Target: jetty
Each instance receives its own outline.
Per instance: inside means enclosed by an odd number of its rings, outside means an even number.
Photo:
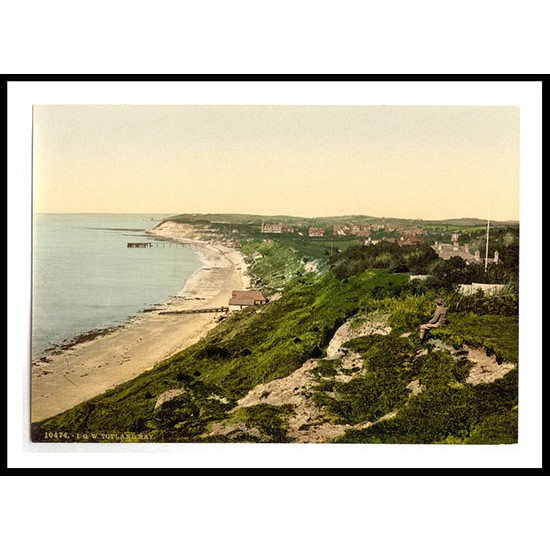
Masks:
[[[230,308],[222,306],[223,307],[208,308],[196,309],[182,310],[178,310],[160,311],[158,315],[177,314],[196,314],[203,313],[224,312],[228,312]]]
[[[157,242],[127,242],[127,248],[144,248],[157,247],[161,246],[163,247],[170,246],[168,247],[175,246],[191,246],[191,243],[185,243],[169,241],[161,241]]]

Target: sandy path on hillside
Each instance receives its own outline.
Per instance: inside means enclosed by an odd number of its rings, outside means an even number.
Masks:
[[[203,266],[190,277],[182,291],[151,311],[139,315],[114,331],[54,352],[45,357],[46,361],[40,360],[33,362],[31,377],[31,422],[51,417],[133,378],[152,367],[158,362],[197,342],[216,324],[221,313],[208,313],[180,315],[160,315],[159,310],[173,310],[207,308],[227,306],[232,290],[248,288],[249,282],[243,257],[237,250],[219,245],[200,243],[195,246]],[[162,232],[163,237],[170,237],[168,233]],[[173,240],[184,240],[179,235]]]
[[[313,373],[319,365],[319,359],[308,359],[297,369],[285,377],[257,385],[239,400],[237,405],[233,410],[261,405],[283,406],[289,404],[292,408],[292,413],[287,420],[286,436],[291,443],[329,443],[345,435],[348,430],[361,430],[393,418],[397,415],[398,410],[394,410],[373,421],[367,421],[352,425],[336,423],[328,419],[322,408],[318,407],[311,398],[321,379]],[[363,357],[358,353],[345,348],[345,344],[354,338],[376,334],[385,335],[391,333],[391,327],[386,323],[387,317],[376,314],[353,329],[353,319],[346,322],[336,331],[328,345],[325,359],[341,359],[341,366],[335,366],[337,373],[326,378],[345,383],[364,374]],[[489,358],[485,351],[464,345],[460,351],[467,351],[467,358],[473,363],[466,382],[470,384],[491,383],[500,378],[517,366],[511,363],[498,363],[494,355]],[[230,436],[234,433],[244,433],[257,437],[262,437],[262,433],[256,428],[249,428],[245,422],[222,422],[213,423],[210,432],[205,436]],[[432,343],[437,351],[448,351],[457,360],[456,349],[438,339]],[[416,378],[407,385],[411,398],[421,393],[425,389]],[[425,355],[430,352],[424,346],[416,355]],[[403,333],[401,337],[409,337],[411,333]]]
[[[374,422],[365,422],[355,425],[331,423],[310,397],[320,381],[314,374],[314,370],[319,366],[319,359],[307,359],[302,366],[285,377],[255,386],[241,399],[233,410],[264,404],[276,406],[291,405],[293,410],[288,420],[286,435],[291,443],[328,443],[344,435],[349,428],[362,429],[396,416],[396,412],[392,411]],[[342,348],[343,344],[354,338],[375,334],[387,335],[392,328],[385,324],[384,318],[378,315],[378,320],[368,319],[356,328],[352,328],[351,320],[346,322],[336,331],[327,348],[326,359],[342,358],[342,362],[335,379],[342,382],[347,382],[363,372],[363,361],[361,355]],[[262,435],[250,429],[243,423],[228,423],[220,422],[213,425],[207,436],[226,436],[237,430],[254,435]],[[352,374],[348,372],[353,368],[357,369]]]

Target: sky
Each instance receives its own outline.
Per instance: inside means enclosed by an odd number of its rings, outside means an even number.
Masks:
[[[472,217],[504,221],[519,219],[519,107],[456,106],[374,106],[98,105],[35,105],[33,111],[33,207],[35,212],[72,213],[239,213],[317,217],[336,215],[366,215],[427,220]]]

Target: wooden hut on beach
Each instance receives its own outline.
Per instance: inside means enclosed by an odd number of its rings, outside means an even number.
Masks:
[[[244,307],[259,305],[267,303],[267,300],[260,291],[254,290],[247,291],[233,290],[232,292],[232,296],[229,301],[229,310],[241,309]]]

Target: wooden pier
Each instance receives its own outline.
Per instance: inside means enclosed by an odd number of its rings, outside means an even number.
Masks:
[[[136,243],[132,242],[128,242],[127,244],[127,248],[148,248],[153,246],[153,244],[152,243],[144,242],[138,242]]]
[[[175,314],[196,314],[203,313],[224,312],[228,312],[230,308],[226,307],[219,307],[215,308],[206,308],[200,309],[182,310],[178,310],[160,311],[158,315]]]
[[[191,243],[184,243],[169,241],[157,241],[153,242],[127,242],[127,248],[141,248],[160,247],[158,246],[166,247],[166,246],[170,247],[175,246],[191,246]]]

